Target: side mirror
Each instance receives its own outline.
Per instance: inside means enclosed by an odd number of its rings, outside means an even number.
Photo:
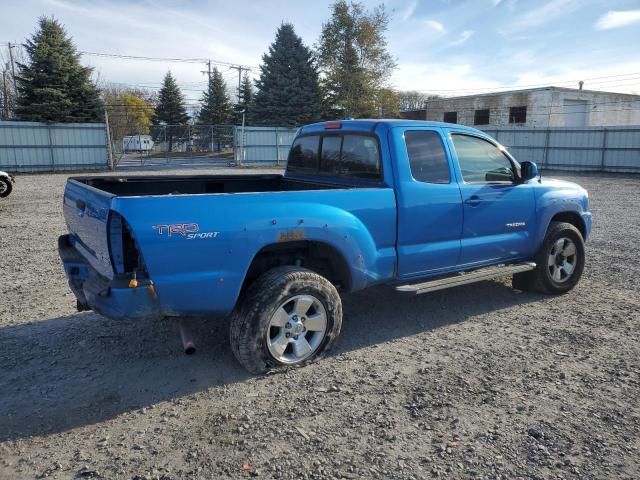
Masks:
[[[485,176],[485,181],[490,182],[514,182],[514,174],[512,170],[506,167],[502,167],[491,171],[488,171]]]
[[[538,170],[536,163],[528,161],[521,162],[521,175],[523,181],[527,181],[535,178],[539,175]]]

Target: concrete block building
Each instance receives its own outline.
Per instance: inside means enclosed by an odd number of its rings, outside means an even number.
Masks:
[[[549,86],[541,88],[435,99],[428,100],[425,105],[425,120],[442,121],[475,126],[479,128],[512,126],[513,127],[587,127],[640,125],[640,95],[565,88]]]

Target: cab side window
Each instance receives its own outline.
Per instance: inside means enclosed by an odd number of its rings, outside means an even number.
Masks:
[[[453,134],[452,138],[458,159],[463,179],[467,183],[489,183],[504,182],[511,183],[515,181],[515,177],[513,165],[509,159],[500,149],[490,142],[481,138],[467,135],[457,134]]]
[[[446,184],[450,183],[450,177],[449,166],[442,141],[439,134],[434,131],[407,131],[405,134],[405,141],[407,149],[412,176],[415,180],[426,183],[439,184]]]

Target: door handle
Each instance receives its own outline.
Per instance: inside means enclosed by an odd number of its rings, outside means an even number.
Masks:
[[[481,201],[480,197],[476,195],[473,195],[466,200],[465,199],[465,203],[473,207],[479,205],[480,201]]]

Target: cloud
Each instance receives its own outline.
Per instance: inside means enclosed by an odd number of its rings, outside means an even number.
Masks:
[[[400,63],[392,78],[393,85],[400,90],[417,90],[444,95],[463,94],[465,89],[495,88],[499,86],[498,82],[476,75],[477,70],[471,62],[462,61],[443,64],[442,62],[412,62]]]
[[[414,0],[414,1],[410,3],[407,7],[407,8],[400,12],[400,19],[401,21],[405,21],[409,19],[414,13],[416,9],[417,5],[417,0]]]
[[[578,0],[503,0],[493,9],[494,0],[479,2],[457,2],[438,0],[443,8],[422,12],[422,0],[388,0],[397,10],[388,32],[389,49],[401,66],[393,74],[392,83],[403,89],[427,89],[435,93],[458,94],[531,84],[559,84],[563,86],[576,86],[578,80],[585,80],[585,88],[627,92],[640,90],[640,80],[631,76],[589,80],[595,77],[640,71],[640,62],[631,49],[619,49],[620,40],[632,44],[637,24],[616,32],[626,37],[594,35],[597,20],[612,17],[608,11],[639,10],[640,6],[610,6],[597,9],[581,8],[585,3]],[[79,50],[163,57],[199,57],[257,66],[273,38],[275,30],[283,18],[295,19],[297,31],[309,46],[318,40],[323,20],[330,16],[326,2],[236,0],[234,4],[207,2],[178,2],[103,0],[80,2],[76,0],[30,0],[26,2],[2,2],[0,23],[3,33],[0,41],[20,40],[32,33],[36,17],[43,13],[54,14],[67,28]],[[207,69],[204,64],[142,61],[83,56],[82,63],[94,66],[104,81],[158,87],[167,69],[171,69],[192,104],[198,100],[206,83],[201,71]],[[231,91],[235,89],[238,73],[223,67]],[[567,35],[566,18],[574,18],[571,36]],[[545,29],[547,20],[558,27]],[[615,23],[620,23],[620,15],[614,15]],[[250,73],[258,76],[258,69]]]
[[[558,17],[565,16],[579,5],[576,0],[551,0],[537,8],[528,11],[512,22],[510,30],[518,30],[524,28],[531,28],[538,27]]]
[[[462,44],[466,42],[474,33],[474,31],[470,30],[464,30],[457,39],[449,43],[449,46],[457,46]]]
[[[476,93],[483,93],[553,85],[563,87],[577,88],[579,79],[585,80],[584,88],[624,93],[631,93],[638,83],[629,72],[640,72],[640,61],[614,63],[594,69],[591,65],[581,67],[566,63],[560,67],[556,66],[548,69],[540,69],[540,63],[527,67],[514,67],[509,78],[496,78],[494,69],[470,60],[460,59],[460,61],[438,62],[401,62],[392,79],[393,86],[400,90],[417,90],[433,94],[448,96],[468,95]],[[620,79],[621,72],[626,72],[627,80]],[[612,83],[612,77],[618,77],[616,81]]]
[[[618,28],[630,25],[631,24],[640,22],[640,10],[630,10],[626,11],[609,11],[604,15],[599,18],[594,27],[599,30],[606,30]]]
[[[496,8],[500,7],[501,9],[506,10],[511,13],[515,11],[516,9],[518,0],[492,0],[493,7]]]
[[[443,24],[437,21],[433,20],[425,20],[424,23],[429,27],[439,32],[443,33],[445,32],[445,28]]]

